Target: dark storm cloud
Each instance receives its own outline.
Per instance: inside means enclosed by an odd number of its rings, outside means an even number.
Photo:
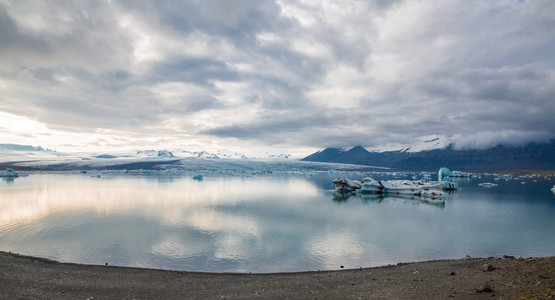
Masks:
[[[97,2],[65,1],[66,2],[48,1],[1,1],[0,6],[0,19],[3,24],[2,31],[7,31],[8,43],[2,43],[2,49],[12,50],[1,53],[2,69],[17,66],[27,66],[40,67],[69,65],[76,67],[83,67],[95,72],[117,65],[119,60],[124,60],[122,53],[129,50],[131,46],[124,34],[116,30],[115,14],[107,3]]]
[[[439,98],[445,103],[461,109],[467,107],[475,112],[463,112],[467,120],[473,122],[479,122],[492,129],[512,128],[516,123],[521,130],[547,130],[553,132],[555,128],[555,124],[549,121],[555,108],[553,97],[555,90],[553,83],[553,76],[544,65],[526,65],[517,67],[504,67],[497,69],[490,69],[484,68],[463,70],[449,74],[440,74],[423,80],[420,87],[424,94],[431,98]],[[453,115],[446,109],[444,115],[448,116]],[[470,130],[477,130],[472,125]],[[454,112],[461,113],[457,108]],[[458,124],[462,127],[467,124]]]
[[[421,137],[440,136],[456,142],[462,147],[479,147],[500,142],[543,140],[555,137],[555,100],[555,59],[552,53],[555,49],[555,3],[551,1],[442,2],[390,1],[331,1],[327,2],[267,1],[0,1],[0,111],[30,118],[43,123],[49,128],[71,131],[126,130],[135,138],[168,135],[168,139],[187,136],[200,142],[230,138],[264,145],[285,144],[295,147],[312,147],[395,144],[410,144]]]
[[[281,135],[284,133],[290,134],[296,130],[307,128],[311,128],[315,126],[320,126],[323,122],[330,121],[329,117],[325,119],[308,116],[297,119],[293,113],[285,116],[275,116],[271,119],[266,119],[255,123],[231,125],[212,129],[200,133],[203,134],[208,134],[223,137],[233,137],[251,139],[263,139],[267,136],[272,136]]]
[[[22,35],[14,22],[11,17],[7,14],[5,10],[0,10],[0,39],[2,42],[2,47],[0,47],[0,53],[1,57],[6,57],[9,55],[16,55],[20,51],[25,51],[27,55],[31,54],[33,51],[33,49],[43,49],[48,46],[45,42],[26,36]]]

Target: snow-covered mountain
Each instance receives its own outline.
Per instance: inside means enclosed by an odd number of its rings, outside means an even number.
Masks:
[[[268,169],[264,166],[272,166],[279,165],[283,169],[285,164],[297,167],[304,164],[297,160],[289,159],[290,155],[286,154],[266,154],[248,157],[243,153],[221,150],[216,152],[202,151],[190,151],[177,149],[165,150],[152,149],[135,151],[123,150],[119,152],[100,153],[82,152],[61,155],[56,152],[45,150],[41,147],[14,145],[4,146],[5,151],[0,149],[0,164],[4,163],[15,168],[19,167],[49,169],[79,169],[83,170],[94,169],[130,170],[175,168],[193,170],[220,169],[232,170],[236,169],[243,170]]]
[[[220,149],[216,151],[210,151],[204,150],[198,151],[194,151],[179,149],[153,149],[141,150],[130,152],[124,150],[116,153],[98,153],[82,151],[70,154],[58,152],[38,146],[10,144],[0,144],[0,155],[7,161],[12,157],[19,160],[25,157],[33,158],[35,157],[39,158],[43,156],[68,156],[85,159],[111,159],[120,158],[124,159],[139,158],[146,158],[150,159],[163,158],[189,158],[213,160],[218,159],[286,159],[291,158],[291,154],[275,153],[257,153],[248,155],[240,152]]]
[[[249,158],[244,154],[239,152],[234,152],[220,149],[219,151],[218,149],[216,155],[221,158],[228,158],[241,159],[245,159]]]
[[[17,151],[38,152],[55,152],[49,149],[44,149],[43,147],[39,146],[26,145],[10,144],[0,144],[0,151],[4,152],[13,151]]]
[[[402,152],[407,152],[412,153],[416,152],[429,151],[439,149],[444,149],[448,147],[450,143],[449,142],[449,141],[444,138],[439,137],[435,137],[435,138],[424,140],[416,143],[408,147],[400,149],[399,151]]]
[[[291,155],[289,154],[279,154],[273,155],[275,154],[269,154],[267,152],[265,158],[274,159],[272,158],[283,159],[287,159],[291,157]]]
[[[39,146],[24,145],[14,144],[0,144],[0,162],[6,162],[20,160],[26,160],[49,159],[55,159],[61,157],[67,157],[67,154],[62,153]]]
[[[190,151],[184,150],[180,152],[177,152],[176,150],[177,156],[188,158],[211,159],[220,159],[220,158],[217,154],[211,153],[207,151]]]
[[[452,143],[444,147],[441,139],[430,139],[414,146],[392,151],[369,151],[360,146],[353,147],[347,151],[336,148],[328,148],[314,153],[300,160],[305,161],[342,163],[386,167],[402,170],[434,170],[446,166],[450,168],[465,171],[491,171],[525,169],[550,170],[555,168],[555,138],[548,143],[532,143],[520,147],[500,145],[486,149],[477,149],[457,150]]]
[[[445,149],[452,143],[444,137],[432,136],[427,138],[424,138],[408,146],[404,145],[394,144],[382,145],[365,149],[371,152],[381,153],[397,151],[407,153],[412,153],[425,151],[438,150]],[[345,151],[349,150],[347,148]]]
[[[214,152],[206,151],[189,151],[185,150],[179,151],[174,151],[176,157],[194,158],[207,159],[287,159],[292,156],[289,154],[279,154],[263,153],[251,154],[247,155],[243,153],[225,150],[220,149]]]
[[[154,150],[145,150],[141,151],[138,151],[136,152],[137,156],[144,157],[175,157],[173,153],[171,151],[167,150],[158,150],[160,151]]]

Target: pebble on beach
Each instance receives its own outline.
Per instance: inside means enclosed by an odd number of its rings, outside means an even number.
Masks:
[[[484,264],[483,267],[483,271],[486,272],[492,271],[496,269],[496,268],[489,264]]]
[[[476,290],[481,293],[486,293],[493,292],[493,290],[489,283],[485,282],[487,283],[484,283]]]

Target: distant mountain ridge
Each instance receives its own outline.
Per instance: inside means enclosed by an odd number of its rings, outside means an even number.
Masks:
[[[0,143],[0,154],[6,157],[15,156],[19,159],[25,155],[40,155],[69,156],[74,155],[86,158],[108,159],[136,157],[152,159],[153,158],[169,158],[186,159],[190,158],[214,160],[219,159],[290,159],[292,154],[280,153],[263,153],[245,154],[240,152],[221,149],[214,151],[208,151],[204,150],[198,151],[191,151],[180,149],[166,149],[158,150],[152,149],[131,151],[127,150],[122,150],[121,152],[107,153],[84,152],[70,153],[62,153],[39,146],[24,145],[16,144],[4,144]]]
[[[154,157],[174,157],[173,153],[167,150],[158,150],[160,151],[154,150],[144,150],[142,151],[138,151],[135,153],[139,156]]]
[[[533,143],[520,147],[515,147],[499,145],[495,147],[483,150],[455,150],[453,143],[444,148],[412,152],[406,148],[394,151],[371,152],[360,146],[356,146],[348,150],[344,150],[336,148],[328,148],[314,153],[300,160],[303,161],[328,162],[387,167],[400,170],[414,171],[415,170],[432,171],[442,167],[464,171],[498,171],[520,169],[555,170],[555,138],[548,143],[539,144]]]
[[[193,158],[208,159],[286,159],[292,156],[289,154],[272,154],[268,153],[252,155],[247,156],[247,155],[243,153],[224,150],[217,150],[216,152],[202,151],[194,151],[180,150],[176,156],[177,157]]]
[[[224,150],[217,150],[216,152],[204,151],[206,150],[199,151],[177,150],[169,151],[171,150],[144,150],[135,152],[137,156],[148,157],[156,157],[187,158],[206,159],[210,160],[225,159],[287,159],[292,156],[289,154],[273,154],[267,153],[255,155],[250,155],[248,156],[244,154],[239,152],[235,152]]]
[[[0,144],[0,151],[39,151],[43,152],[46,151],[53,151],[51,150],[42,148],[41,146],[33,146],[29,145],[9,144]]]

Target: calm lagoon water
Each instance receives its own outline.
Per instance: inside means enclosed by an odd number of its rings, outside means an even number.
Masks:
[[[370,196],[336,197],[330,180],[338,174],[318,173],[313,176],[286,174],[247,177],[207,176],[201,181],[195,181],[189,176],[112,176],[92,177],[88,174],[53,174],[35,174],[10,181],[0,181],[0,250],[45,257],[65,262],[130,266],[197,271],[232,272],[279,272],[367,267],[403,262],[476,256],[500,256],[506,254],[525,257],[555,255],[555,196],[550,190],[555,181],[542,178],[496,181],[500,186],[489,188],[477,186],[479,182],[493,181],[495,177],[458,181],[462,189],[450,195],[443,205],[432,205],[413,199]],[[364,175],[354,173],[340,175],[359,180]],[[389,179],[388,175],[369,174],[377,179]]]

